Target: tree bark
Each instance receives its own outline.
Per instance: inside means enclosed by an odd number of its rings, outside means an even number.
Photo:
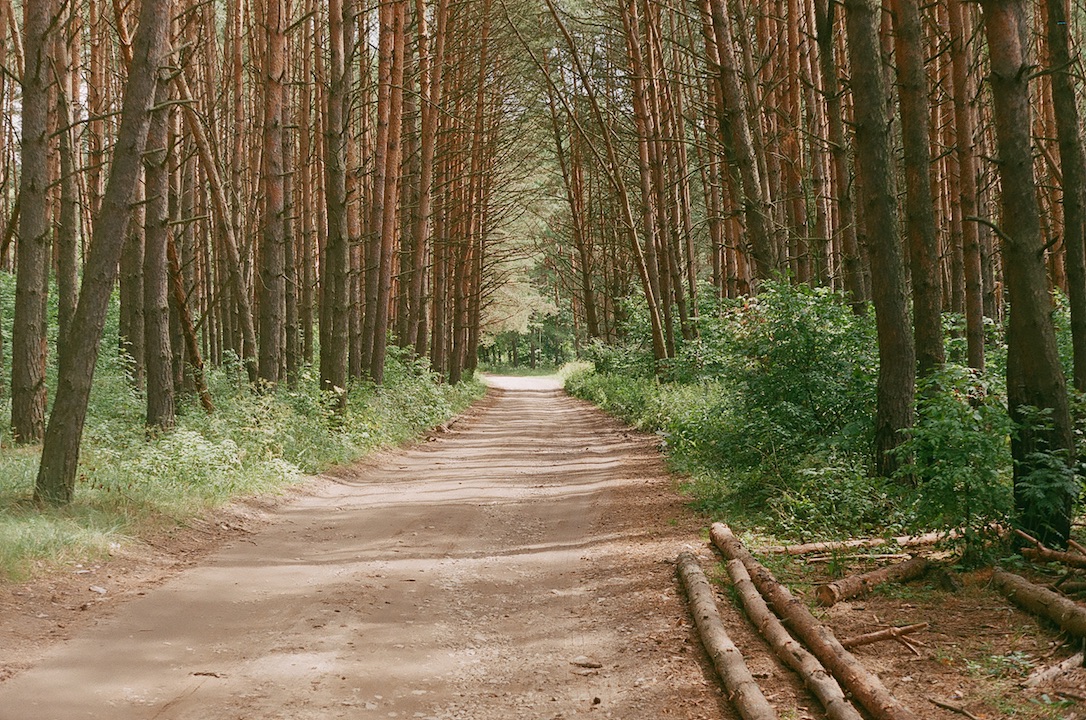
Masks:
[[[724,145],[731,148],[738,166],[741,189],[741,202],[750,238],[759,279],[771,279],[780,269],[780,254],[776,243],[772,197],[767,197],[758,160],[748,112],[748,104],[744,96],[734,49],[734,35],[728,10],[723,0],[708,0],[718,55],[722,105],[719,109],[721,130],[728,133],[729,141]]]
[[[836,4],[828,0],[814,0],[816,33],[819,50],[819,64],[823,82],[826,103],[828,132],[834,173],[835,195],[837,206],[837,231],[840,236],[845,289],[851,300],[854,313],[859,315],[865,312],[868,295],[864,280],[861,255],[857,237],[857,220],[853,200],[853,182],[846,143],[842,94],[838,77],[836,57],[836,36],[834,32],[834,17]]]
[[[904,173],[906,189],[905,227],[910,256],[914,341],[918,372],[921,377],[929,375],[945,362],[941,313],[942,293],[939,263],[939,252],[931,174],[930,129],[930,113],[925,62],[925,49],[922,42],[919,0],[890,0],[895,31],[895,49],[904,153]]]
[[[72,115],[72,65],[68,51],[67,36],[72,19],[70,8],[64,11],[68,18],[54,38],[55,46],[56,115],[60,172],[60,199],[59,222],[55,230],[56,248],[56,274],[58,301],[58,347],[63,344],[68,334],[77,301],[78,285],[79,196],[77,148],[73,140]]]
[[[1031,613],[1045,618],[1055,623],[1066,633],[1079,638],[1086,638],[1086,608],[1071,600],[1057,593],[1032,583],[1017,575],[996,569],[993,574],[993,582],[999,591],[1017,605]]]
[[[1012,436],[1015,500],[1023,529],[1046,545],[1064,547],[1069,537],[1073,499],[1071,470],[1052,481],[1052,454],[1062,455],[1057,462],[1071,463],[1073,446],[1065,381],[1058,357],[1040,225],[1040,215],[1033,169],[1029,83],[1030,64],[1027,55],[1027,3],[1022,0],[985,0],[981,3],[989,50],[994,123],[1001,190],[1002,218],[1001,240],[1005,282],[1011,310],[1007,333],[1007,408],[1018,429]],[[1048,418],[1036,418],[1036,412],[1049,413]]]
[[[1050,80],[1060,158],[1064,241],[1073,351],[1073,385],[1079,392],[1086,392],[1086,155],[1083,148],[1080,117],[1073,77],[1082,67],[1077,53],[1072,57],[1068,10],[1064,0],[1046,0],[1046,31],[1051,71]]]
[[[167,247],[169,235],[169,128],[170,116],[168,83],[159,83],[147,139],[147,150],[144,161],[147,200],[145,208],[145,246],[143,275],[144,339],[146,374],[146,423],[149,428],[171,429],[175,421],[175,409],[168,290],[168,266]]]
[[[749,618],[773,649],[779,658],[801,676],[806,687],[818,698],[830,720],[861,720],[861,716],[845,697],[840,686],[819,661],[791,636],[777,617],[771,612],[762,596],[754,586],[749,574],[741,561],[734,559],[727,562],[727,571]]]
[[[284,0],[264,0],[264,35],[267,45],[264,51],[263,81],[264,105],[261,180],[264,206],[261,239],[259,297],[259,329],[258,376],[263,383],[273,387],[279,380],[282,361],[282,337],[285,326],[285,247],[286,242],[284,218],[286,212],[284,188],[286,165],[283,149],[284,141],[286,54],[286,24]]]
[[[142,156],[145,149],[158,72],[164,62],[168,47],[172,2],[168,0],[144,0],[140,9],[140,20],[133,44],[133,60],[126,85],[119,132],[101,211],[88,252],[78,305],[73,319],[71,336],[60,358],[57,396],[49,419],[35,489],[35,501],[58,505],[68,504],[73,496],[83,427],[110,294],[117,275],[117,267],[140,175]]]
[[[684,552],[678,556],[678,572],[688,595],[693,615],[704,645],[725,687],[728,698],[744,720],[776,720],[778,714],[768,702],[750,672],[739,650],[730,639],[720,619],[711,586],[701,570],[696,557],[692,553]]]
[[[33,443],[42,440],[45,425],[46,393],[45,377],[47,348],[46,304],[50,256],[50,237],[48,198],[50,182],[48,166],[49,150],[48,112],[50,77],[50,30],[56,20],[57,6],[55,0],[27,0],[24,5],[24,45],[25,59],[22,88],[20,205],[18,242],[16,250],[16,295],[12,342],[12,411],[11,424],[13,437],[17,443]]]
[[[845,0],[846,23],[851,65],[855,120],[856,164],[873,281],[871,289],[875,311],[880,363],[878,375],[875,427],[875,466],[880,475],[891,476],[899,465],[892,452],[904,439],[902,431],[912,425],[915,378],[915,354],[911,334],[899,231],[887,101],[879,35],[880,4],[875,0]]]
[[[251,354],[256,351],[256,336],[253,324],[253,314],[242,263],[241,255],[226,193],[210,142],[199,117],[192,106],[194,99],[184,73],[175,73],[172,78],[182,104],[185,123],[195,142],[200,162],[207,180],[212,210],[221,230],[225,254],[226,273],[237,300],[238,314],[242,335],[242,359],[246,367],[250,381],[255,383],[257,378],[257,361]]]
[[[322,389],[335,395],[335,408],[342,413],[346,408],[349,314],[349,231],[347,226],[346,155],[352,72],[346,53],[353,42],[352,24],[348,19],[349,7],[341,0],[329,0],[329,34],[330,60],[328,68],[329,84],[325,92],[325,134],[324,139],[325,195],[328,229],[324,255],[321,264],[323,298],[321,316],[320,376]]]
[[[376,269],[378,278],[377,300],[370,358],[369,375],[376,385],[383,384],[385,363],[387,350],[393,267],[396,235],[399,227],[399,202],[404,76],[406,21],[406,0],[397,0],[390,9],[392,46],[390,74],[387,140],[385,155],[386,168],[383,175],[384,185],[374,191],[383,193],[384,210],[380,230],[380,264]]]
[[[983,285],[980,229],[974,219],[978,214],[978,197],[975,154],[973,143],[975,128],[974,112],[969,103],[972,95],[972,84],[969,70],[970,64],[967,48],[972,29],[968,14],[969,10],[962,0],[948,0],[948,21],[951,37],[952,84],[955,122],[955,150],[958,160],[959,175],[950,179],[959,190],[951,200],[957,200],[963,217],[962,236],[965,283],[965,301],[967,353],[969,367],[982,371],[985,363]]]

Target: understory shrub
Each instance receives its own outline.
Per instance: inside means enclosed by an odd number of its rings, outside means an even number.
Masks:
[[[906,439],[896,450],[901,463],[897,476],[898,483],[911,486],[907,511],[911,530],[930,529],[962,532],[956,541],[971,551],[978,550],[993,534],[997,524],[1005,526],[1010,519],[1013,507],[1009,437],[1012,425],[1001,396],[994,394],[985,376],[962,366],[948,365],[919,383],[917,395],[917,418]]]
[[[617,348],[594,348],[595,370],[575,373],[566,380],[569,392],[594,402],[637,427],[661,434],[674,466],[693,477],[690,487],[698,506],[713,513],[738,514],[778,532],[842,534],[886,522],[892,503],[885,489],[866,480],[877,363],[872,319],[854,315],[847,304],[829,290],[767,282],[758,297],[724,301],[701,311],[698,340],[683,344],[676,358],[658,378],[645,372],[645,339],[627,329],[629,343]]]
[[[878,359],[872,312],[856,317],[843,297],[826,290],[767,282],[758,296],[702,305],[697,340],[681,344],[676,357],[655,376],[644,369],[652,361],[646,336],[628,328],[624,346],[593,349],[594,369],[571,374],[566,387],[639,427],[662,435],[672,464],[690,477],[688,488],[697,507],[715,516],[788,539],[830,538],[867,533],[899,533],[926,530],[957,531],[955,541],[971,554],[984,546],[996,524],[1005,527],[1015,519],[1009,439],[1014,428],[1006,412],[1004,373],[1007,361],[1002,328],[992,322],[987,329],[989,369],[985,374],[951,363],[918,386],[916,421],[897,452],[901,469],[893,479],[873,477],[871,462]],[[1018,492],[1052,493],[1076,482],[1064,457],[1053,454]],[[964,357],[961,317],[946,316],[948,357]],[[1086,397],[1073,404],[1080,457],[1086,443]],[[1068,348],[1066,317],[1056,318],[1063,348]]]

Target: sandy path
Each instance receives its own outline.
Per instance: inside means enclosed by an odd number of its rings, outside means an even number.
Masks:
[[[87,631],[52,648],[38,664],[0,685],[0,720],[291,718],[465,718],[692,718],[729,716],[712,681],[706,679],[701,651],[691,634],[669,562],[683,543],[696,542],[696,523],[681,506],[648,440],[625,430],[595,410],[564,396],[553,381],[499,378],[487,400],[433,441],[391,453],[316,484],[314,492],[281,508],[266,528],[222,548],[205,562],[118,608]],[[602,667],[586,668],[570,663],[581,655]]]

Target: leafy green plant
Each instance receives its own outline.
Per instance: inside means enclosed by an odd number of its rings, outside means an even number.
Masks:
[[[1029,470],[1015,479],[1014,492],[1017,507],[1029,507],[1030,518],[1017,518],[1024,526],[1036,528],[1048,518],[1062,517],[1069,520],[1067,512],[1074,512],[1073,506],[1078,502],[1082,487],[1082,478],[1076,472],[1067,450],[1050,446],[1046,439],[1051,436],[1053,424],[1051,407],[1042,409],[1029,406],[1018,406],[1018,421],[1014,429],[1015,433],[1028,433],[1032,447],[1020,463]],[[1052,528],[1057,537],[1067,530]]]
[[[896,451],[901,461],[897,479],[915,484],[910,511],[913,527],[961,531],[959,542],[971,551],[979,552],[990,538],[995,525],[1008,521],[1012,507],[1010,476],[1011,462],[1008,440],[1011,424],[1001,399],[991,393],[986,378],[963,366],[948,365],[920,382],[917,395],[917,421]]]

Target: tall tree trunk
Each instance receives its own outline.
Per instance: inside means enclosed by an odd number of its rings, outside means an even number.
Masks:
[[[982,0],[984,23],[989,49],[994,124],[1002,198],[1002,247],[1004,274],[1010,307],[1008,330],[1007,391],[1008,411],[1018,427],[1012,438],[1015,499],[1021,525],[1030,534],[1048,546],[1065,546],[1070,530],[1073,497],[1071,469],[1064,475],[1052,472],[1051,453],[1064,453],[1059,462],[1072,462],[1073,446],[1065,380],[1059,363],[1043,251],[1038,200],[1033,168],[1030,114],[1027,3],[1022,0]],[[1049,414],[1045,419],[1036,417],[1037,412]]]
[[[1086,243],[1086,156],[1083,149],[1080,118],[1073,78],[1083,69],[1077,54],[1072,57],[1068,14],[1065,0],[1046,0],[1047,16],[1047,41],[1052,72],[1050,76],[1062,174],[1064,237],[1073,350],[1073,378],[1075,389],[1086,393]]]
[[[82,434],[93,376],[110,296],[118,272],[117,268],[141,172],[141,167],[155,95],[156,79],[168,51],[172,1],[168,0],[143,0],[138,28],[133,42],[133,58],[125,90],[120,126],[101,211],[88,252],[79,299],[69,339],[60,358],[57,395],[49,419],[34,493],[35,501],[58,505],[70,503],[73,495]]]
[[[978,213],[978,192],[976,182],[975,151],[973,145],[975,130],[974,112],[970,105],[972,86],[969,68],[971,63],[966,48],[972,33],[968,9],[963,0],[948,0],[948,19],[951,36],[951,53],[955,123],[955,149],[958,159],[959,175],[951,180],[960,189],[953,199],[959,203],[963,217],[962,236],[965,283],[965,301],[967,352],[969,366],[978,370],[984,370],[984,310],[980,228],[975,220]]]
[[[915,383],[915,355],[910,329],[903,262],[899,231],[885,82],[879,37],[880,4],[875,0],[845,0],[846,22],[852,72],[852,90],[854,99],[856,160],[861,202],[867,234],[880,361],[878,377],[875,428],[875,462],[877,471],[883,476],[891,476],[898,465],[892,451],[903,441],[902,431],[911,426]]]
[[[836,230],[840,236],[845,290],[851,299],[854,313],[863,314],[869,296],[864,280],[861,255],[857,237],[857,220],[852,198],[853,188],[845,131],[842,94],[837,74],[834,10],[836,6],[831,0],[814,0],[815,7],[820,69],[826,101],[827,121],[835,184],[838,221]]]
[[[416,17],[418,25],[418,37],[420,100],[420,159],[418,204],[413,231],[412,264],[415,271],[411,279],[410,304],[413,311],[409,326],[409,336],[414,344],[416,357],[425,355],[427,342],[425,292],[426,271],[431,232],[434,166],[438,119],[441,96],[449,0],[439,0],[436,12],[436,36],[431,47],[424,0],[416,0]]]
[[[735,52],[731,20],[724,0],[708,0],[718,55],[722,105],[719,109],[721,131],[729,133],[729,141],[724,144],[733,151],[741,186],[741,201],[757,269],[758,279],[769,279],[780,270],[780,258],[776,241],[772,200],[766,193],[763,176],[759,164],[747,108],[748,104],[743,94]]]
[[[211,207],[222,234],[226,274],[238,305],[238,318],[240,323],[243,342],[242,347],[242,359],[251,382],[257,382],[257,363],[252,354],[256,349],[256,336],[253,324],[253,315],[242,263],[241,255],[226,193],[215,159],[213,150],[201,119],[192,106],[194,99],[184,73],[175,73],[172,78],[182,104],[186,126],[195,141],[199,159],[206,178],[211,201]]]
[[[170,111],[167,103],[169,99],[169,84],[159,83],[156,93],[156,109],[153,113],[147,137],[147,151],[144,162],[147,201],[145,206],[144,301],[144,343],[146,363],[146,423],[148,427],[166,429],[173,427],[175,420],[175,411],[168,289],[168,265],[167,248],[170,229],[169,206],[169,133]]]
[[[118,348],[128,362],[128,378],[136,389],[143,388],[145,361],[144,350],[144,312],[143,268],[145,247],[142,217],[144,213],[143,188],[137,187],[137,197],[133,211],[136,217],[128,225],[127,234],[120,261],[119,295],[120,307]]]
[[[321,263],[323,297],[320,357],[321,389],[334,394],[338,411],[346,410],[349,310],[349,231],[347,223],[346,171],[348,123],[348,110],[350,106],[351,66],[346,54],[353,41],[350,18],[350,0],[329,0],[329,47],[328,86],[325,92],[325,135],[324,139],[325,193],[328,230],[324,256]]]
[[[258,374],[261,381],[274,386],[280,379],[285,307],[285,246],[288,240],[285,235],[285,205],[284,184],[286,172],[284,145],[286,46],[284,0],[265,0],[264,34],[266,42],[263,73],[264,112],[261,181],[264,206],[262,240],[260,256],[260,281],[258,287],[260,319]]]
[[[914,321],[914,342],[919,375],[926,376],[945,362],[941,313],[942,292],[940,280],[938,239],[936,231],[934,200],[932,193],[930,139],[930,116],[924,46],[922,42],[919,0],[891,0],[895,34],[895,45],[904,155],[906,194],[905,227],[909,250]]]
[[[72,20],[70,8],[65,11],[67,19],[55,37],[56,112],[60,171],[60,212],[55,234],[57,266],[56,271],[58,302],[58,346],[63,344],[67,336],[77,300],[78,280],[79,196],[77,170],[77,149],[74,144],[72,123],[73,71],[68,49],[67,37]]]
[[[405,51],[406,0],[397,0],[390,10],[392,44],[387,134],[386,138],[384,184],[381,188],[375,187],[375,193],[382,192],[384,209],[380,231],[380,262],[377,269],[378,284],[369,372],[370,378],[378,385],[383,383],[391,298],[392,276],[396,234],[399,227],[399,197],[403,100],[403,86]]]
[[[17,443],[32,443],[41,440],[44,432],[46,401],[46,300],[50,259],[50,237],[48,196],[50,183],[48,167],[49,147],[48,113],[51,78],[50,31],[56,21],[57,7],[55,0],[27,0],[24,4],[24,39],[25,61],[22,83],[20,209],[17,251],[16,297],[12,341],[12,435]]]

